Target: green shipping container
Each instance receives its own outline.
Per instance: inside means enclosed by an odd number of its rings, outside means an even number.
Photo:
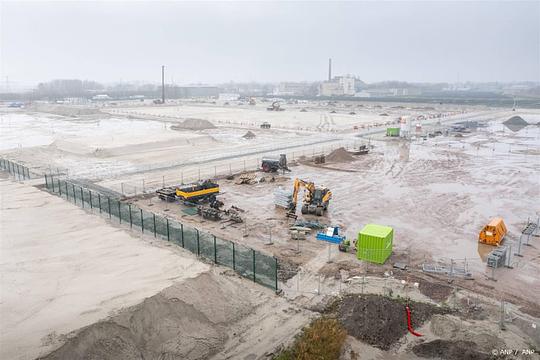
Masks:
[[[394,127],[390,128],[387,128],[386,135],[387,136],[398,137],[400,134],[400,128],[398,127]]]
[[[393,237],[393,228],[374,224],[368,224],[359,232],[356,246],[357,248],[357,259],[367,261],[379,264],[383,264],[392,253]]]

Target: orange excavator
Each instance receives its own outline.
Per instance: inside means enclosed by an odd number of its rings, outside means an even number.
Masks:
[[[294,187],[291,207],[290,205],[289,213],[294,213],[296,210],[297,201],[298,197],[298,193],[301,187],[304,187],[306,190],[304,194],[303,202],[301,210],[302,214],[314,214],[321,217],[327,209],[332,195],[331,191],[327,188],[323,186],[318,187],[312,182],[303,180],[296,178],[294,182]]]

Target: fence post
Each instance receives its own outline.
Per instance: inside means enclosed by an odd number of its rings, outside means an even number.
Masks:
[[[99,208],[99,212],[102,213],[101,198],[101,196],[99,192],[98,194],[98,200]]]
[[[197,256],[200,256],[200,246],[199,231],[200,230],[196,229],[197,239]]]
[[[29,168],[26,168],[28,177],[28,179],[30,179]]]
[[[214,261],[216,265],[217,263],[217,249],[216,245],[217,241],[216,242],[216,237],[214,234],[213,238],[214,242]]]
[[[73,198],[74,204],[77,204],[76,199],[75,189],[75,185],[72,183]]]
[[[256,275],[255,258],[255,251],[256,250],[252,249],[253,266],[253,281],[256,282]]]
[[[66,198],[69,202],[69,200],[68,185],[66,180],[65,182],[64,180],[65,186],[66,194]]]
[[[84,207],[84,196],[82,187],[80,187],[81,199],[81,203],[83,209]]]
[[[156,237],[156,217],[154,213],[153,214],[153,223],[154,237]]]
[[[185,247],[184,244],[184,236],[183,229],[183,225],[182,223],[180,224],[181,228],[181,235],[182,245],[183,249]]]
[[[276,257],[274,257],[275,263],[275,287],[276,293],[278,290],[278,261]]]
[[[46,188],[49,189],[49,186],[47,174],[45,174]]]
[[[110,202],[110,198],[108,197],[107,196],[108,210],[110,220],[112,218],[111,211]]]
[[[233,256],[233,270],[236,270],[235,257],[235,244],[236,243],[232,242]]]
[[[122,220],[121,219],[121,204],[119,200],[117,200],[118,208],[118,212],[119,222],[121,225]]]
[[[58,182],[59,194],[61,198],[62,196],[62,190],[61,188],[60,181],[58,178]]]
[[[89,191],[89,196],[90,208],[93,209],[92,193],[90,189]]]
[[[169,224],[169,220],[170,219],[166,218],[167,234],[167,241],[170,241],[170,235]]]
[[[132,217],[131,204],[128,204],[129,212],[130,228],[132,228]]]
[[[142,209],[140,209],[141,223],[142,234],[143,232],[144,234],[144,220],[143,216]]]
[[[53,193],[57,192],[55,191],[54,182],[54,178],[51,174],[50,176],[52,187]]]

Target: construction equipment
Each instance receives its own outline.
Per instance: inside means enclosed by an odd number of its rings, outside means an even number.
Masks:
[[[195,183],[181,186],[176,188],[176,197],[186,202],[197,203],[207,201],[211,201],[215,199],[216,194],[219,194],[219,185],[209,180],[205,180]]]
[[[262,161],[261,168],[263,172],[276,172],[279,170],[288,171],[292,171],[288,168],[287,163],[287,159],[286,154],[280,154],[280,158],[279,159],[271,158],[263,158]]]
[[[326,210],[327,210],[329,202],[332,196],[331,191],[327,188],[322,186],[318,187],[312,182],[303,180],[296,178],[294,184],[292,202],[288,213],[295,213],[296,209],[298,194],[301,187],[303,187],[308,191],[305,191],[301,210],[302,214],[314,214],[321,217]]]
[[[479,242],[486,244],[495,246],[499,246],[507,232],[507,229],[504,223],[502,218],[498,217],[491,220],[491,222],[483,227],[479,234]]]
[[[339,244],[343,243],[346,238],[345,236],[340,236],[339,233],[339,227],[335,226],[337,227],[327,227],[326,231],[324,232],[318,232],[315,239],[325,241],[337,244]]]
[[[283,107],[282,109],[279,102],[278,101],[274,101],[271,106],[267,107],[267,110],[270,111],[284,111]]]
[[[261,129],[269,129],[271,128],[271,124],[267,122],[263,122],[260,126]]]

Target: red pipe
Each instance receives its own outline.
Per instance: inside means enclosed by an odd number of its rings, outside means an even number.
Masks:
[[[413,335],[419,337],[423,336],[423,335],[414,331],[411,324],[411,312],[409,307],[407,304],[406,308],[407,316],[408,327],[408,331]]]

